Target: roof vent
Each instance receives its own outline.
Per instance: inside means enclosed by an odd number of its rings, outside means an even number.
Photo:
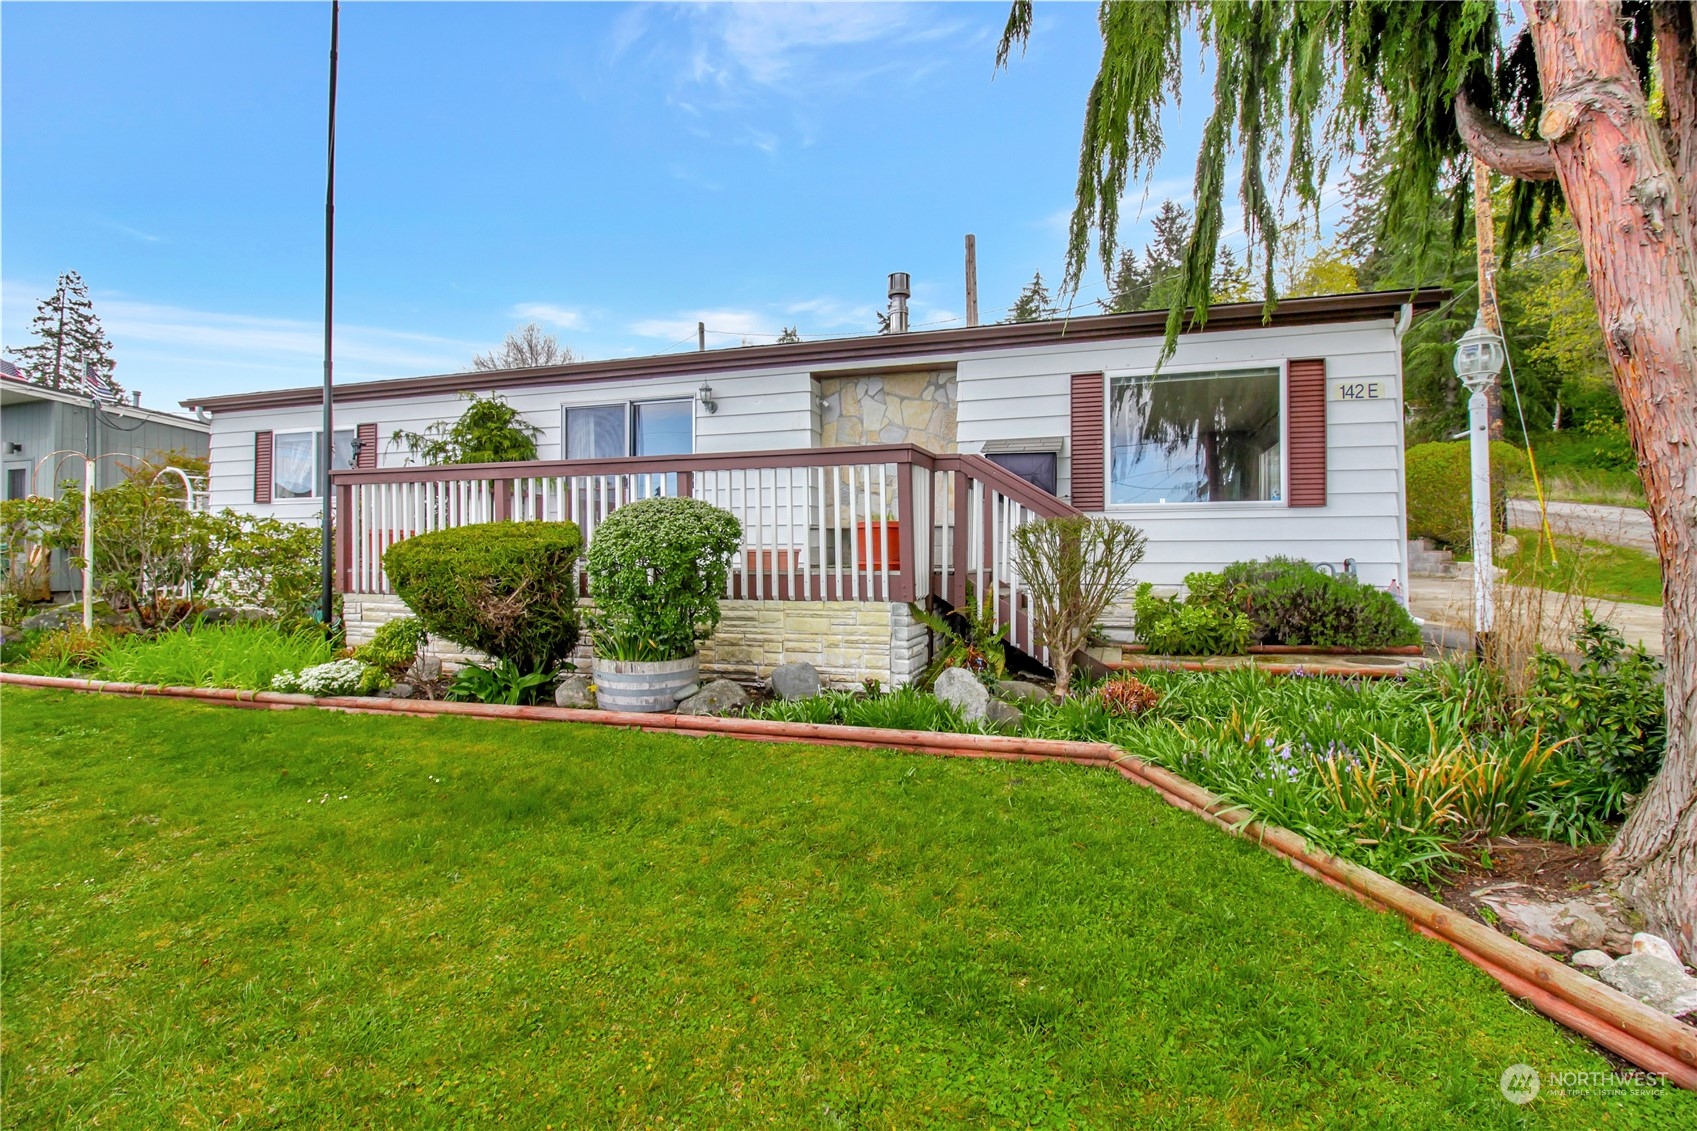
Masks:
[[[896,272],[889,275],[889,333],[904,333],[908,331],[909,323],[907,302],[911,294],[909,273],[904,272]]]

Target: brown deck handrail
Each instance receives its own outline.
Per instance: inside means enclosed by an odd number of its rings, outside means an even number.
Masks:
[[[977,595],[993,594],[1017,644],[1033,646],[1028,596],[1012,564],[1012,532],[1027,521],[1082,513],[980,455],[938,454],[908,443],[584,460],[551,460],[337,470],[331,476],[338,519],[339,575],[344,593],[389,593],[380,559],[389,545],[426,530],[514,518],[562,518],[580,522],[587,544],[600,520],[625,503],[654,495],[695,495],[737,513],[746,533],[743,551],[735,558],[727,596],[765,600],[913,601],[935,594],[960,605],[970,584]]]

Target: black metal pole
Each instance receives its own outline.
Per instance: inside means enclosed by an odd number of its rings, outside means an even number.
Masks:
[[[318,470],[322,517],[321,544],[321,620],[327,627],[332,623],[334,594],[333,500],[330,489],[330,470],[334,455],[332,342],[336,99],[337,95],[337,57],[339,22],[339,1],[332,0],[332,13],[329,84],[327,179],[325,219],[324,349],[322,431],[319,447],[320,463]]]

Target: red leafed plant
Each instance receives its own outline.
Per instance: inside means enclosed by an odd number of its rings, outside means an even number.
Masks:
[[[1154,707],[1160,698],[1160,693],[1134,677],[1127,675],[1101,684],[1097,694],[1105,709],[1111,714],[1127,716],[1137,716]]]

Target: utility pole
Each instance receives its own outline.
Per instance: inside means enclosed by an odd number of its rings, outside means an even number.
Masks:
[[[333,0],[330,51],[328,122],[327,181],[325,215],[325,274],[322,433],[319,444],[320,464],[318,471],[321,507],[321,621],[328,630],[333,618],[334,599],[333,582],[333,503],[330,490],[330,471],[334,450],[333,411],[333,372],[332,349],[335,151],[339,16],[339,1]],[[352,521],[352,515],[343,515],[343,522]]]
[[[697,330],[698,336],[698,352],[705,352],[705,326],[704,322],[698,322]]]
[[[65,320],[65,289],[63,276],[60,276],[57,295],[59,308],[58,313],[58,332],[56,338],[54,379],[53,388],[61,389],[63,385],[62,368]]]
[[[1491,198],[1491,170],[1483,161],[1475,157],[1473,165],[1474,204],[1476,236],[1479,311],[1484,326],[1490,333],[1501,336],[1502,330],[1495,286],[1497,267],[1494,245],[1494,215]],[[1504,415],[1500,383],[1493,382],[1485,388],[1490,440],[1501,440],[1504,435]]]
[[[975,236],[968,233],[965,237],[965,294],[966,326],[975,328],[979,323]]]

